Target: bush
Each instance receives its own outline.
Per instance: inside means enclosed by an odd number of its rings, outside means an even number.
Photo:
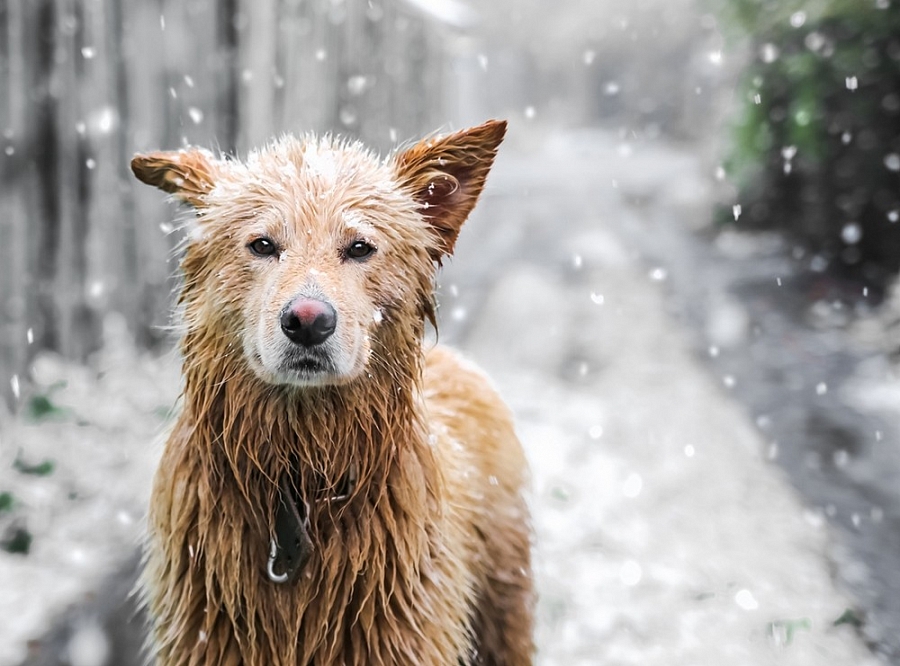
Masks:
[[[741,116],[735,126],[733,146],[725,167],[738,187],[742,213],[737,225],[746,228],[778,228],[786,231],[834,266],[880,282],[900,268],[900,10],[894,5],[880,9],[860,2],[810,21],[801,14],[775,24],[754,37],[755,57],[743,76]]]

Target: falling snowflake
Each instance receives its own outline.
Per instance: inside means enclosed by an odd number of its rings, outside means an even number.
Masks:
[[[94,120],[94,124],[97,130],[101,134],[109,134],[118,126],[118,114],[114,108],[107,106],[100,109],[95,113]]]
[[[765,43],[760,48],[760,57],[764,63],[771,63],[778,59],[780,52],[779,48],[775,44],[769,43]]]
[[[857,222],[852,222],[847,224],[842,228],[841,237],[844,242],[851,245],[859,242],[862,237],[862,228]]]
[[[363,75],[356,75],[349,78],[347,84],[347,88],[351,95],[357,96],[362,94],[370,86],[369,78]]]
[[[743,609],[749,611],[758,609],[759,605],[752,593],[746,589],[742,589],[736,593],[734,599],[738,606]]]

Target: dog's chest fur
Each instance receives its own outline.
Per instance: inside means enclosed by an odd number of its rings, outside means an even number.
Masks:
[[[430,432],[420,418],[422,406],[417,395],[396,391],[367,400],[358,399],[354,410],[332,391],[273,410],[269,423],[244,408],[246,396],[229,396],[227,385],[203,415],[186,410],[168,446],[156,483],[151,524],[157,536],[149,553],[146,585],[168,592],[153,603],[159,608],[169,605],[181,609],[166,633],[170,640],[160,647],[160,656],[192,654],[172,664],[280,664],[453,663],[467,649],[474,582],[466,566],[473,559],[471,535],[462,534],[464,516],[446,504],[446,470],[466,469],[462,460],[447,461],[442,457],[464,454],[441,430]],[[273,480],[283,473],[295,479],[301,496],[308,496],[313,554],[294,582],[279,586],[266,576],[268,549],[278,501]],[[335,485],[351,465],[358,466],[359,480],[354,494],[338,506],[316,500],[325,485]],[[198,447],[197,434],[207,427],[221,433],[213,447]],[[314,447],[324,440],[330,444],[327,450]],[[251,458],[265,458],[258,467]]]

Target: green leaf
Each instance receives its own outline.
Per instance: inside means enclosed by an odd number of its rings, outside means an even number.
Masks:
[[[46,476],[53,472],[54,468],[54,464],[52,460],[47,459],[37,464],[29,464],[25,462],[18,456],[14,461],[13,465],[16,470],[24,474],[40,476]]]
[[[850,608],[847,608],[840,617],[836,619],[833,623],[834,626],[838,626],[844,624],[848,624],[856,628],[863,627],[864,621],[860,615],[854,610]]]
[[[29,413],[32,418],[40,418],[49,414],[60,411],[59,408],[54,405],[46,395],[34,395],[29,402]]]
[[[28,417],[35,421],[39,421],[51,418],[64,417],[68,415],[68,410],[60,407],[53,403],[48,394],[37,394],[32,396],[28,403],[27,412]]]
[[[0,544],[0,547],[8,553],[28,555],[33,538],[31,534],[25,527],[16,527],[11,532]]]
[[[783,631],[784,643],[786,646],[791,644],[797,631],[802,630],[810,631],[812,625],[809,618],[800,618],[798,619],[792,619],[778,620],[774,621],[769,624],[769,633],[774,636],[779,636]]]
[[[67,386],[67,382],[63,380],[54,383],[46,387],[42,393],[35,393],[28,401],[26,405],[26,416],[33,421],[39,421],[51,418],[63,418],[71,415],[71,410],[61,407],[54,403],[51,398],[53,394]]]
[[[0,495],[0,512],[7,511],[11,510],[13,506],[14,502],[13,495],[9,492],[2,492]]]

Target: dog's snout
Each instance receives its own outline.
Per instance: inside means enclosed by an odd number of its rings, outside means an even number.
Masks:
[[[335,330],[337,323],[337,314],[332,305],[327,302],[318,299],[304,298],[297,298],[286,307],[281,316],[280,322],[283,333],[294,343],[309,347],[321,344],[331,336]]]

